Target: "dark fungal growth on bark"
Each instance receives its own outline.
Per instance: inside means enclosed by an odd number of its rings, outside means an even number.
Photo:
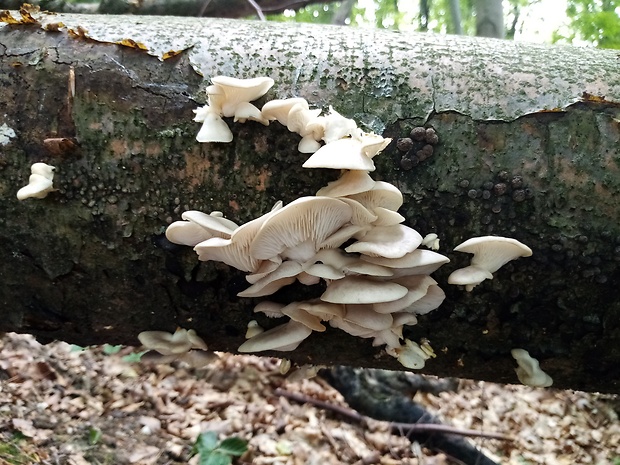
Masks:
[[[397,139],[396,146],[398,150],[402,155],[399,164],[402,169],[407,171],[412,169],[420,163],[431,157],[434,152],[434,146],[439,142],[439,138],[436,132],[433,128],[427,128],[419,126],[414,128],[409,132],[409,137],[405,137]]]

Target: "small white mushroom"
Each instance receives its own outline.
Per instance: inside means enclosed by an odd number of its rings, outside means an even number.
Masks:
[[[34,163],[31,167],[31,174],[29,178],[29,184],[18,190],[17,197],[19,200],[23,200],[27,198],[34,198],[41,199],[47,196],[48,193],[53,191],[53,179],[55,167],[44,163]]]
[[[290,98],[286,99],[277,99],[266,102],[262,108],[261,112],[263,117],[270,121],[275,120],[286,127],[288,124],[289,114],[291,110],[295,105],[299,104],[301,108],[305,108],[306,110],[309,108],[308,103],[304,98]]]
[[[405,344],[397,348],[389,348],[385,351],[390,355],[398,359],[398,360],[404,367],[412,369],[420,369],[424,367],[426,360],[431,357],[416,343],[405,338]]]
[[[526,385],[534,387],[548,387],[552,385],[553,381],[551,377],[540,368],[538,360],[530,356],[529,352],[523,349],[517,348],[511,350],[511,354],[516,361],[519,367],[515,369],[518,378],[520,382]]]
[[[325,145],[316,151],[302,166],[305,168],[322,168],[341,169],[371,171],[375,171],[375,166],[372,160],[362,152],[363,145],[359,140],[351,138],[347,139],[340,139]]]
[[[470,239],[455,247],[455,251],[471,253],[475,255],[472,258],[470,266],[454,271],[448,278],[448,283],[465,285],[468,292],[485,279],[492,279],[492,274],[509,261],[521,257],[527,257],[532,255],[532,250],[528,247],[515,239],[502,237],[490,236],[484,236]]]
[[[206,343],[199,337],[193,329],[187,330],[178,327],[174,334],[163,331],[144,331],[139,334],[138,338],[142,344],[146,349],[153,350],[163,355],[176,355],[185,353],[192,349],[208,350]]]
[[[238,348],[238,351],[243,353],[252,352],[257,352],[269,350],[288,351],[295,350],[303,340],[311,334],[312,330],[305,325],[295,321],[291,320],[284,324],[268,330],[249,339]]]
[[[238,113],[247,114],[248,110],[247,104],[261,97],[272,87],[274,83],[273,79],[266,77],[261,77],[246,79],[242,79],[225,76],[217,76],[210,79],[217,89],[212,93],[221,97],[217,99],[221,106],[222,115],[226,117],[238,117]],[[256,110],[259,117],[256,121],[263,122],[267,121],[260,115],[260,111]]]
[[[203,123],[196,137],[197,141],[202,143],[215,142],[227,143],[233,141],[233,135],[231,130],[218,113],[211,107],[207,105],[194,110],[196,114],[194,121]]]
[[[352,195],[371,190],[375,186],[375,181],[369,176],[367,171],[363,170],[346,170],[336,181],[330,182],[327,186],[320,189],[316,194],[317,196],[342,197]]]
[[[370,278],[361,276],[348,276],[344,278],[330,283],[325,291],[320,298],[326,302],[345,304],[372,304],[382,302],[390,302],[404,297],[409,290],[405,287],[394,282],[374,280]]]
[[[390,226],[378,226],[374,227],[360,240],[345,248],[345,251],[350,253],[355,252],[374,257],[396,258],[400,258],[408,253],[412,252],[421,244],[422,238],[418,232],[404,225],[397,224]]]
[[[406,254],[399,258],[374,257],[362,254],[361,259],[370,263],[393,269],[393,277],[397,277],[413,275],[427,275],[432,273],[444,264],[450,261],[447,257],[432,251],[423,249],[417,249],[412,252]]]
[[[248,322],[246,331],[245,336],[246,339],[249,339],[263,332],[264,332],[264,330],[259,324],[256,320],[252,320]]]

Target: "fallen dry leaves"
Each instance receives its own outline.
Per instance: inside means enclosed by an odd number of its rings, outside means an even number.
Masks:
[[[341,422],[330,414],[307,405],[299,405],[274,395],[274,389],[281,386],[325,401],[342,404],[340,395],[320,380],[308,380],[288,385],[279,372],[277,359],[224,354],[208,368],[196,370],[176,362],[171,365],[128,364],[120,359],[134,349],[126,348],[114,355],[106,355],[101,347],[76,352],[67,344],[58,342],[41,347],[31,336],[8,334],[0,342],[0,464],[135,464],[139,465],[197,463],[197,457],[191,458],[191,446],[201,431],[217,431],[223,437],[238,436],[249,441],[249,450],[238,462],[260,465],[399,464],[441,465],[449,463],[443,455],[433,456],[420,446],[389,434],[386,425],[378,424],[367,429]],[[587,464],[606,465],[620,462],[620,424],[618,420],[620,401],[617,397],[577,392],[532,389],[521,386],[503,386],[481,382],[463,381],[459,392],[435,396],[418,394],[418,400],[447,422],[457,427],[507,434],[516,438],[514,442],[480,439],[473,440],[485,453],[503,464],[516,465],[536,464],[557,465]]]

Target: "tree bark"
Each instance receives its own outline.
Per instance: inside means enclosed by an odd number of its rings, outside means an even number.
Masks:
[[[241,18],[255,15],[256,11],[248,0],[143,0],[139,2],[124,0],[102,0],[98,3],[76,3],[65,0],[33,0],[26,3],[40,6],[44,10],[62,13],[111,14],[158,15],[191,16],[199,16],[229,18]],[[277,14],[289,9],[297,10],[309,5],[319,3],[326,3],[322,0],[258,0],[257,2],[264,14]],[[24,2],[20,0],[3,0],[0,7],[18,9]]]
[[[427,338],[438,356],[425,364],[424,373],[517,383],[510,349],[527,348],[559,387],[620,393],[620,300],[618,296],[620,249],[620,153],[620,82],[615,51],[540,46],[471,38],[400,34],[325,26],[197,19],[24,14],[23,24],[0,25],[0,189],[5,200],[0,204],[0,300],[4,310],[0,330],[32,333],[42,341],[59,339],[82,345],[105,343],[136,344],[139,331],[195,328],[213,350],[233,351],[243,342],[247,322],[255,317],[266,328],[275,323],[251,312],[258,299],[242,299],[235,295],[248,286],[242,273],[215,262],[200,263],[190,248],[173,245],[164,238],[165,227],[187,209],[218,210],[239,223],[258,217],[280,199],[286,203],[314,192],[337,175],[328,170],[301,169],[305,157],[296,151],[299,138],[278,124],[231,123],[235,139],[229,144],[198,144],[192,110],[203,103],[209,77],[222,74],[240,77],[271,76],[277,83],[262,100],[300,96],[321,108],[330,105],[365,128],[395,139],[407,137],[414,126],[433,127],[441,139],[432,156],[413,167],[417,155],[400,153],[394,142],[377,158],[374,178],[394,183],[405,195],[404,221],[423,235],[435,231],[441,239],[441,251],[453,261],[434,274],[447,295],[445,302],[404,333],[412,340]],[[492,234],[517,238],[534,249],[533,257],[512,262],[471,292],[445,284],[448,273],[468,263],[471,256],[450,251],[468,237]],[[273,353],[301,363],[336,364],[401,369],[397,361],[365,341],[330,328],[325,333],[314,333],[295,352]],[[14,193],[27,182],[31,163],[42,161],[56,166],[55,191],[42,200],[17,201]],[[298,285],[285,288],[275,297],[283,303],[318,295],[315,289]]]

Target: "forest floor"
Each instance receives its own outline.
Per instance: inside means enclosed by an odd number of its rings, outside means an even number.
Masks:
[[[386,423],[371,422],[365,426],[344,423],[334,414],[309,405],[297,404],[273,392],[279,387],[338,405],[345,405],[340,395],[319,378],[289,384],[279,372],[277,359],[225,354],[205,369],[193,369],[177,362],[167,365],[130,363],[133,348],[94,347],[83,350],[60,342],[41,347],[31,336],[7,334],[0,341],[0,464],[105,465],[198,464],[199,455],[192,456],[193,445],[201,432],[215,431],[221,439],[237,436],[248,441],[248,451],[233,463],[263,465],[276,464],[442,465],[451,463],[443,454],[435,455],[420,445],[390,434]],[[579,464],[620,465],[620,398],[616,396],[549,389],[544,390],[463,380],[458,391],[437,396],[417,393],[416,400],[453,427],[509,435],[513,440],[471,439],[484,453],[499,463],[511,465],[545,464],[574,465]]]

